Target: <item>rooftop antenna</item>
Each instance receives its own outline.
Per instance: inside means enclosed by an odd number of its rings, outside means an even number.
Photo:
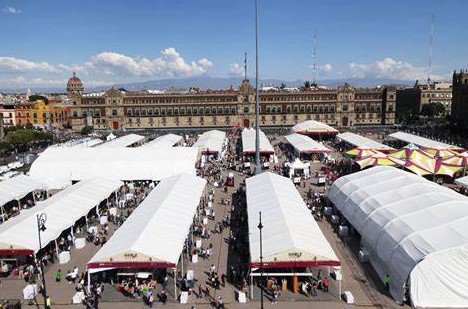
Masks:
[[[314,30],[313,43],[313,84],[315,87],[316,83],[316,42],[317,44],[316,35],[316,30]]]
[[[245,52],[244,67],[244,80],[247,80],[247,52]]]
[[[429,62],[428,77],[427,82],[429,87],[431,81],[431,77],[433,62],[433,50],[434,32],[434,14],[432,14],[431,17],[430,36],[429,56]]]

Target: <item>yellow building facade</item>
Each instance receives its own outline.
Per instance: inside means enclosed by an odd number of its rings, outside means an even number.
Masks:
[[[24,103],[16,106],[15,110],[16,118],[16,124],[22,126],[31,125],[43,128],[49,128],[52,126],[61,127],[69,125],[69,109],[66,105],[52,104],[48,104],[41,100],[37,100],[39,101]]]

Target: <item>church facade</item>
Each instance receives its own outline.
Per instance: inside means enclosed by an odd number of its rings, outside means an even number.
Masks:
[[[212,128],[251,127],[255,126],[255,92],[248,79],[244,79],[239,89],[233,89],[210,91],[192,90],[184,94],[166,92],[157,94],[147,91],[127,91],[112,88],[104,93],[94,94],[85,94],[83,83],[74,74],[67,85],[67,92],[71,105],[71,123],[74,130],[78,131],[88,125],[98,130],[194,128]],[[392,88],[355,88],[346,84],[340,87],[332,89],[313,88],[304,90],[263,90],[259,92],[259,102],[260,108],[259,125],[263,127],[288,127],[307,120],[317,120],[333,126],[344,126],[394,124],[395,120],[396,90]]]

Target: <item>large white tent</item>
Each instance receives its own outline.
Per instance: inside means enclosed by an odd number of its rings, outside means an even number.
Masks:
[[[333,136],[339,133],[339,131],[332,127],[324,123],[313,120],[307,120],[309,121],[302,122],[292,127],[292,131],[296,133],[301,134],[315,136]]]
[[[388,273],[391,278],[390,292],[397,302],[402,302],[404,297],[404,283],[410,282],[411,299],[415,307],[468,307],[468,257],[463,246],[468,245],[468,198],[448,188],[436,184],[414,174],[393,167],[377,166],[357,173],[342,177],[335,181],[331,187],[328,196],[331,201],[354,228],[359,232],[364,252],[368,252],[370,261],[382,280]],[[457,252],[452,258],[447,258],[448,251]]]
[[[171,134],[166,134],[161,136],[160,136],[149,142],[142,145],[141,147],[160,148],[167,148],[172,147],[176,144],[180,142],[183,138],[181,135]]]
[[[255,129],[251,128],[252,129],[245,128],[242,132],[242,139],[243,153],[244,155],[249,154],[254,154],[256,147],[255,148],[256,142],[256,134]],[[274,149],[264,132],[260,130],[259,132],[260,144],[260,154],[274,154]]]
[[[307,136],[295,133],[285,136],[286,140],[294,147],[295,151],[299,154],[306,153],[304,154],[319,153],[327,153],[331,151],[329,148]]]
[[[462,148],[460,147],[444,143],[426,138],[416,135],[404,132],[399,131],[388,135],[388,138],[391,138],[399,140],[409,144],[413,144],[420,147],[430,149],[444,149],[461,150]]]
[[[294,185],[288,178],[268,172],[246,179],[247,204],[251,266],[256,269],[260,264],[260,241],[258,225],[259,221],[259,212],[262,212],[263,236],[263,268],[298,268],[324,266],[339,266],[340,262]]]
[[[146,137],[139,135],[135,134],[131,133],[133,134],[129,134],[116,138],[115,138],[104,143],[100,144],[94,147],[105,148],[124,148],[143,141]]]
[[[176,267],[187,236],[206,184],[206,180],[192,175],[182,174],[163,179],[107,242],[91,259],[87,265],[88,268],[96,269],[117,268],[163,268]]]
[[[224,146],[226,142],[226,133],[222,131],[216,130],[212,130],[203,133],[196,142],[193,146],[194,147],[200,148],[203,154],[214,154],[221,155]]]
[[[30,169],[30,176],[47,183],[49,187],[59,189],[70,185],[72,181],[82,180],[100,176],[111,179],[127,181],[142,180],[158,180],[181,173],[196,174],[195,165],[198,158],[198,149],[186,147],[176,147],[157,149],[139,147],[133,148],[94,148],[83,148],[85,149],[67,148],[62,149],[54,148],[48,148],[35,160]]]
[[[48,187],[45,183],[41,182],[23,174],[19,175],[0,182],[0,206],[1,206],[11,201],[20,199],[27,195],[27,194],[36,190],[44,190]]]
[[[356,147],[385,151],[395,150],[395,149],[387,145],[378,142],[360,135],[350,132],[345,132],[337,135],[336,136],[337,139],[343,141],[352,145]]]
[[[101,178],[95,178],[80,182],[58,193],[44,201],[37,202],[36,206],[27,210],[0,225],[0,255],[30,255],[36,253],[39,249],[37,220],[36,216],[43,213],[47,215],[47,220],[45,224],[46,230],[41,233],[42,247],[59,237],[62,232],[71,227],[82,217],[88,214],[90,210],[108,197],[124,184],[120,181],[112,180]]]

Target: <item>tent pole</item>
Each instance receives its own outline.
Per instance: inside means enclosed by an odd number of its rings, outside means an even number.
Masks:
[[[70,228],[72,240],[73,245],[75,245],[74,241],[75,241],[74,233],[73,228],[73,226],[70,227]]]
[[[36,204],[36,191],[34,191],[36,190],[32,191],[32,193],[34,205]]]
[[[174,275],[174,297],[176,301],[177,299],[177,284],[176,286],[177,280],[176,274],[177,270],[177,266],[173,269]]]
[[[90,290],[91,276],[88,268],[87,270],[87,291],[89,295],[90,292]]]
[[[182,277],[184,277],[184,257],[185,256],[181,255],[181,265]]]
[[[87,215],[85,215],[86,230],[88,233],[89,229],[89,225]]]
[[[253,277],[251,273],[250,275],[250,298],[252,301],[253,297]]]
[[[55,249],[57,257],[58,259],[59,257],[59,249],[57,241],[57,239],[55,239]]]

